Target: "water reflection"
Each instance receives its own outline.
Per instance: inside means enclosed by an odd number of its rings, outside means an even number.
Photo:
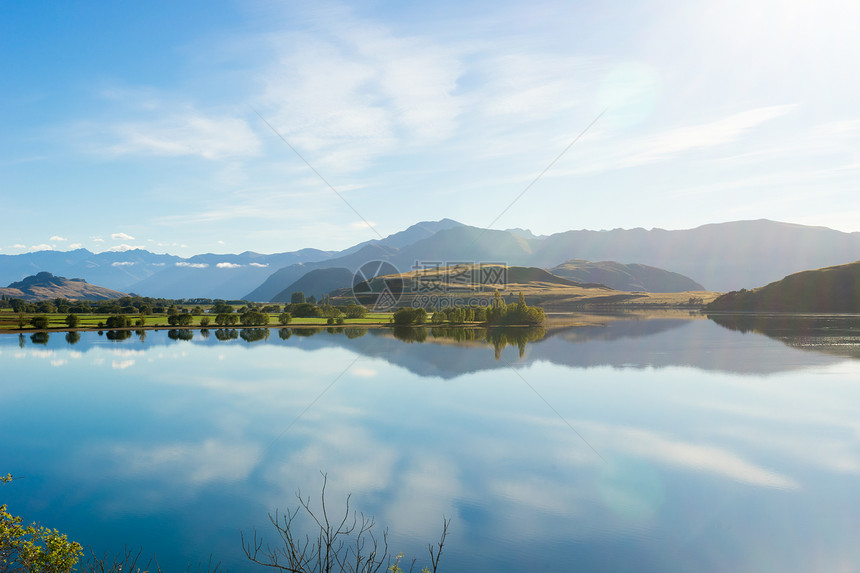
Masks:
[[[442,514],[453,518],[451,545],[442,562],[447,570],[494,571],[559,570],[669,572],[777,570],[835,570],[860,558],[850,517],[860,512],[857,361],[798,350],[751,329],[730,330],[707,320],[607,318],[604,324],[541,329],[425,329],[422,343],[405,344],[391,329],[344,328],[341,333],[292,327],[250,343],[268,329],[217,329],[214,337],[181,341],[178,331],[149,331],[146,340],[107,341],[85,331],[74,344],[56,335],[43,344],[0,337],[2,459],[11,470],[32,477],[16,485],[16,510],[106,551],[140,543],[174,569],[212,553],[234,571],[248,568],[238,555],[238,530],[264,525],[267,511],[293,506],[296,488],[314,495],[320,469],[328,472],[334,499],[353,492],[355,506],[391,528],[395,550],[420,555],[436,535]],[[753,368],[752,375],[731,373],[740,368]],[[597,457],[578,434],[601,453]]]
[[[174,329],[163,331],[135,330],[140,343],[160,345],[181,342],[209,345],[233,341],[239,338],[248,343],[300,345],[306,348],[342,347],[369,357],[380,357],[420,375],[453,378],[482,370],[505,368],[510,363],[528,365],[543,361],[572,367],[661,368],[675,366],[689,366],[705,370],[769,374],[805,367],[809,364],[829,364],[837,357],[860,358],[860,317],[843,316],[727,315],[668,317],[661,315],[615,315],[605,314],[583,320],[577,315],[575,324],[553,323],[545,327],[517,328],[480,328],[456,326],[372,328],[353,326],[316,328],[300,326],[277,328],[277,338],[269,328]],[[21,348],[28,344],[56,347],[56,343],[45,333],[34,333],[30,336],[20,335],[17,342]],[[58,340],[87,350],[95,344],[76,333],[67,333]],[[131,337],[132,330],[106,331],[106,338],[117,345]],[[813,352],[814,356],[798,360],[786,346]],[[478,359],[470,350],[474,347],[490,347],[491,351]],[[733,332],[749,334],[745,337],[732,336]]]
[[[245,341],[250,343],[262,341],[269,339],[270,330],[267,328],[244,328],[240,330],[240,337]]]
[[[176,340],[189,341],[193,339],[194,335],[193,330],[189,329],[169,329],[167,335],[171,340]]]
[[[110,330],[105,333],[106,339],[113,341],[122,341],[131,338],[132,334],[131,330]]]
[[[36,332],[31,335],[30,339],[33,344],[46,345],[48,344],[50,337],[47,332]]]
[[[860,359],[860,316],[852,315],[799,315],[777,314],[723,314],[715,313],[707,315],[709,319],[723,327],[733,331],[761,334],[795,348]]]
[[[215,336],[218,341],[227,341],[231,340],[238,339],[238,332],[234,329],[228,329],[220,328],[215,330]]]

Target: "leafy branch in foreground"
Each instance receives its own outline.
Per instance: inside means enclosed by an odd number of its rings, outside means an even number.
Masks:
[[[347,496],[344,512],[336,517],[330,516],[326,498],[327,475],[323,473],[323,483],[320,498],[321,507],[318,511],[311,508],[310,498],[303,498],[300,491],[296,494],[300,505],[282,515],[277,512],[268,516],[282,542],[274,547],[269,545],[263,546],[263,541],[254,530],[253,540],[246,540],[242,533],[242,543],[245,554],[254,563],[282,571],[293,573],[377,573],[381,571],[403,573],[399,565],[403,555],[392,556],[389,552],[387,527],[379,538],[374,531],[375,519],[349,509],[351,496]],[[451,519],[444,519],[439,543],[429,545],[430,567],[421,568],[423,573],[436,573]],[[299,516],[309,517],[316,534],[301,534],[299,530]],[[409,571],[414,569],[415,563],[414,559]]]
[[[60,533],[56,530],[43,527],[35,523],[24,525],[22,517],[10,515],[5,504],[0,506],[0,572],[5,573],[27,572],[32,573],[65,573],[72,570],[82,553],[81,544],[68,540],[66,535]],[[0,477],[0,483],[5,484],[10,482],[15,478],[10,474]]]

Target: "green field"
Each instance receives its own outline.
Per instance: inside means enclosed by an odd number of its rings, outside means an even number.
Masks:
[[[0,314],[0,330],[7,331],[37,331],[28,321],[35,316],[44,316],[48,318],[48,330],[70,330],[65,321],[67,314],[55,313],[24,313],[23,317],[26,323],[23,329],[19,329],[19,314],[15,313],[10,309],[1,309]],[[140,315],[127,315],[131,322],[130,329],[149,328],[201,328],[201,319],[208,318],[210,323],[205,328],[219,328],[223,326],[214,324],[214,316],[209,314],[193,315],[191,324],[187,326],[169,326],[167,314],[149,315],[145,316],[143,325],[137,325]],[[393,313],[368,313],[365,318],[355,319],[343,318],[343,323],[335,326],[388,324]],[[111,314],[77,314],[79,321],[76,329],[93,329],[102,328],[107,329],[104,325]],[[332,326],[327,323],[328,319],[324,317],[312,317],[310,318],[295,318],[286,326]],[[269,324],[265,327],[280,327],[278,320],[280,313],[266,313],[269,317]],[[227,327],[241,328],[245,325],[235,324]]]

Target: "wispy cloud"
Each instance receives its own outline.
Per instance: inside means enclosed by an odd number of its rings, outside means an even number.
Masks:
[[[136,239],[132,236],[123,232],[118,232],[120,233],[114,233],[111,235],[111,239],[114,240],[134,240]]]
[[[604,139],[601,143],[607,151],[602,158],[597,156],[585,166],[568,173],[557,171],[554,175],[584,174],[636,167],[649,164],[671,160],[686,153],[724,146],[739,141],[754,129],[769,121],[782,117],[796,110],[797,105],[780,105],[752,109],[709,122],[681,127],[658,133],[638,137],[622,143],[604,133]]]
[[[113,266],[118,267],[132,266],[136,264],[134,261],[117,261],[110,264]]]
[[[221,262],[216,264],[216,267],[222,269],[231,269],[240,268],[244,266],[244,265],[227,262]]]
[[[248,265],[251,266],[261,268],[265,268],[269,266],[269,264],[265,264],[253,262],[252,262]]]
[[[52,235],[49,240],[53,242],[63,242],[68,241],[68,239],[57,235]]]
[[[174,157],[183,156],[196,156],[211,160],[254,155],[259,151],[260,145],[258,138],[243,118],[205,114],[193,109],[139,121],[128,121],[105,127],[107,136],[114,141],[102,149],[107,152],[118,155],[150,155]]]
[[[132,250],[145,249],[145,245],[135,245],[121,244],[112,247],[108,249],[108,251],[115,252],[123,252]]]
[[[198,263],[180,262],[176,262],[174,266],[179,267],[193,268],[200,269],[207,268],[209,265],[205,263]]]
[[[38,245],[33,245],[29,247],[30,252],[31,251],[38,251],[53,250],[53,246],[48,244],[36,244]]]

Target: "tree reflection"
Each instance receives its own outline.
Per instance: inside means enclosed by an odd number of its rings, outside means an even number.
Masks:
[[[128,330],[110,330],[105,333],[106,339],[114,341],[120,341],[128,339],[132,336],[132,332]]]
[[[430,334],[435,338],[445,338],[454,340],[458,342],[483,342],[493,346],[496,360],[500,360],[503,349],[508,346],[516,346],[519,350],[519,357],[523,357],[528,343],[543,339],[547,333],[543,327],[504,327],[482,328],[450,327],[433,327]]]
[[[247,342],[251,343],[268,339],[269,335],[269,328],[243,328],[240,332],[240,337]]]
[[[169,329],[167,336],[172,340],[176,340],[189,341],[193,339],[194,334],[192,330],[188,329]]]
[[[217,340],[222,341],[227,341],[231,340],[238,339],[238,332],[234,329],[216,329],[215,332],[215,336]]]
[[[30,338],[32,343],[37,344],[43,345],[47,345],[49,338],[49,334],[46,332],[38,332],[32,334]]]
[[[419,327],[405,326],[395,326],[392,330],[395,338],[407,343],[423,343],[427,337],[427,330],[424,326]]]
[[[70,345],[73,345],[79,342],[81,338],[80,333],[76,331],[71,331],[66,333],[65,338],[66,342]]]

